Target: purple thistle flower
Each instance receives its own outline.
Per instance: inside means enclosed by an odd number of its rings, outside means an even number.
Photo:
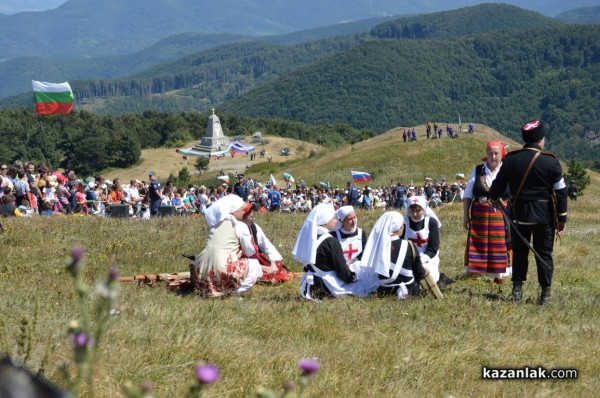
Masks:
[[[74,341],[77,347],[84,347],[87,345],[88,341],[87,335],[84,333],[79,333],[74,336]]]
[[[304,358],[306,359],[301,359],[298,363],[298,367],[303,371],[303,375],[307,376],[310,375],[314,374],[319,371],[319,370],[321,366],[319,362],[317,360],[313,359],[308,359]]]
[[[83,247],[79,246],[76,246],[72,248],[71,253],[71,258],[75,261],[80,261],[83,256],[85,251]]]
[[[141,388],[143,393],[145,394],[149,394],[151,393],[153,388],[153,382],[148,380],[141,384]]]
[[[219,372],[215,365],[208,364],[199,364],[196,369],[196,376],[198,380],[201,384],[213,384],[218,380],[219,376]]]

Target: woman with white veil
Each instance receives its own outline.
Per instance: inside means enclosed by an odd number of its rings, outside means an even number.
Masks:
[[[300,294],[303,298],[314,299],[323,296],[343,297],[350,295],[367,296],[366,292],[360,283],[354,283],[356,276],[349,268],[346,263],[341,245],[337,239],[330,235],[330,231],[334,229],[336,224],[335,210],[332,204],[323,204],[316,205],[310,212],[299,233],[292,253],[295,259],[303,264],[305,273],[301,280]]]
[[[370,290],[377,290],[379,295],[396,295],[400,298],[405,298],[411,295],[417,295],[421,292],[419,281],[425,278],[426,272],[421,262],[419,253],[412,242],[401,239],[404,229],[404,218],[400,212],[390,211],[385,213],[377,220],[372,229],[364,251],[361,266],[375,276],[374,278],[363,278],[370,281]]]
[[[262,270],[258,262],[250,264],[247,259],[243,258],[239,239],[235,232],[235,225],[243,218],[245,203],[239,196],[231,194],[218,200],[206,210],[206,218],[209,228],[206,246],[196,258],[191,267],[191,279],[194,286],[198,288],[200,295],[204,297],[217,297],[242,294],[248,291],[262,275]]]
[[[427,205],[426,199],[422,196],[413,196],[408,199],[408,209],[405,218],[405,227],[404,238],[413,242],[416,246],[420,254],[422,264],[431,274],[436,283],[440,278],[439,264],[440,262],[439,252],[440,244],[440,235],[439,230],[442,224],[434,213]]]

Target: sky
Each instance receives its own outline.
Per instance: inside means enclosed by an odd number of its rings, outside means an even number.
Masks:
[[[68,0],[0,0],[0,14],[4,14],[8,15],[13,14],[20,12],[27,11],[42,11],[50,9],[53,9],[66,2]]]

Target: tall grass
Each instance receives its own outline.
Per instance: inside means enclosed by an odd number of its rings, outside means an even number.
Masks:
[[[391,298],[345,299],[311,302],[299,299],[297,281],[278,286],[258,285],[244,299],[204,300],[194,295],[182,295],[167,291],[163,286],[147,287],[122,283],[120,302],[102,346],[94,376],[97,397],[121,397],[121,386],[127,379],[137,383],[153,380],[155,397],[183,397],[193,377],[194,366],[200,359],[218,365],[222,377],[205,392],[208,397],[252,397],[258,386],[277,387],[298,377],[296,363],[299,358],[317,357],[323,367],[306,391],[309,397],[400,397],[529,396],[594,397],[600,390],[600,310],[599,235],[600,177],[593,173],[590,188],[578,202],[570,202],[570,220],[561,241],[555,247],[556,266],[551,305],[540,307],[535,303],[539,294],[535,266],[530,268],[522,302],[514,305],[509,299],[511,282],[498,286],[485,279],[463,279],[463,257],[466,235],[462,228],[462,204],[452,204],[436,210],[442,222],[441,237],[441,270],[457,281],[446,289],[444,300],[437,301],[429,297],[399,301]],[[91,284],[104,279],[109,268],[117,263],[122,275],[188,270],[181,252],[199,253],[207,236],[206,222],[198,218],[167,218],[144,221],[74,217],[54,218],[6,219],[7,232],[0,234],[2,261],[0,269],[1,348],[19,357],[17,345],[24,320],[35,327],[30,330],[31,349],[26,365],[36,371],[47,356],[44,374],[59,384],[63,382],[55,365],[64,360],[72,365],[67,325],[77,312],[72,282],[64,269],[66,256],[74,245],[86,247],[84,279]],[[578,380],[533,381],[517,380],[493,381],[482,379],[482,366],[505,368],[541,365],[547,368],[578,368]],[[284,256],[285,263],[296,272],[301,267],[291,259],[291,250],[304,215],[264,214],[257,221]],[[359,211],[359,225],[369,231],[381,212]],[[381,178],[395,178],[391,173]]]

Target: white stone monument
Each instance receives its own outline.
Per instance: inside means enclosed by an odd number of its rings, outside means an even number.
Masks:
[[[223,134],[223,131],[219,119],[215,113],[215,109],[212,107],[212,114],[208,119],[205,136],[201,139],[200,143],[192,148],[193,151],[204,152],[209,154],[224,151],[229,147],[230,143],[229,138]]]

